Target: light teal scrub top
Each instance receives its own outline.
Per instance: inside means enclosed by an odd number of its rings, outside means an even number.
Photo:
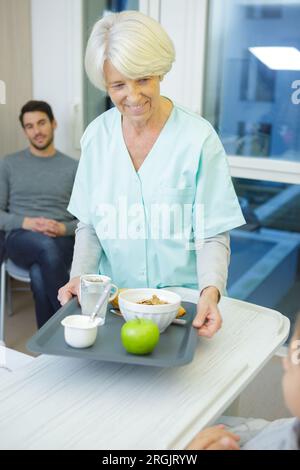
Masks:
[[[195,240],[211,237],[239,226],[245,223],[231,180],[227,159],[222,145],[212,126],[201,117],[175,104],[171,113],[157,140],[139,170],[135,170],[123,138],[121,115],[115,107],[94,120],[87,128],[82,138],[82,153],[68,210],[79,220],[94,227],[103,248],[98,272],[108,276],[120,287],[155,287],[178,286],[198,288],[197,282]]]

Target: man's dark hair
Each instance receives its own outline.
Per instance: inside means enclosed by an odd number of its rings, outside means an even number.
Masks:
[[[40,101],[32,100],[28,102],[22,107],[21,112],[19,116],[20,124],[21,122],[22,127],[24,127],[23,118],[24,114],[28,112],[36,112],[34,111],[44,112],[49,118],[50,122],[54,121],[54,117],[53,112],[49,104],[43,101]]]

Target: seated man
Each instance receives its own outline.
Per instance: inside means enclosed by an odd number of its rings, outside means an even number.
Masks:
[[[57,125],[50,106],[46,103],[41,101],[30,101],[22,107],[19,119],[29,143],[29,148],[0,159],[0,230],[6,231],[5,251],[7,256],[18,265],[30,271],[31,285],[35,301],[37,323],[39,328],[61,307],[57,299],[57,290],[68,281],[68,275],[73,254],[74,236],[77,220],[67,210],[77,166],[76,161],[56,150],[54,146],[54,131]]]

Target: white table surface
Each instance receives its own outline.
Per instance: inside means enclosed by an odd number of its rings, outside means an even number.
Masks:
[[[220,304],[223,321],[222,329],[211,340],[200,338],[194,359],[190,364],[181,367],[165,369],[151,367],[135,366],[42,355],[15,372],[0,378],[0,449],[11,449],[182,449],[200,429],[213,423],[249,383],[286,339],[289,332],[289,320],[278,312],[224,297]],[[198,292],[187,289],[173,289],[180,293],[185,301],[197,301]]]
[[[14,350],[9,348],[3,347],[0,343],[0,384],[1,384],[2,379],[13,372],[15,372],[31,363],[34,359],[33,357]]]

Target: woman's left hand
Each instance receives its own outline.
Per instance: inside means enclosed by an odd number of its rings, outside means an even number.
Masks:
[[[193,326],[198,329],[198,335],[210,338],[220,329],[222,324],[222,320],[218,306],[219,297],[220,295],[218,289],[212,286],[204,289],[201,293],[197,306],[197,313],[195,318],[193,322]]]

